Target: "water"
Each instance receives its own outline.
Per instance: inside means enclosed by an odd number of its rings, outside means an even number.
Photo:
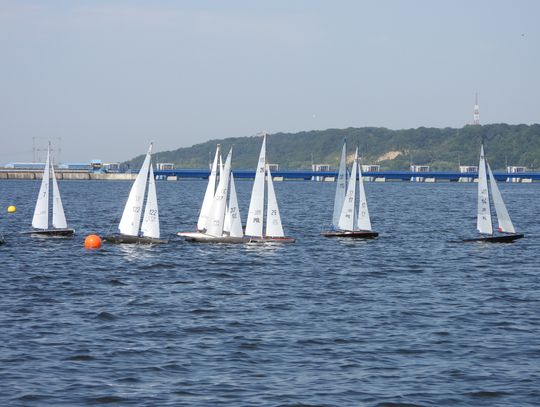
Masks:
[[[476,184],[367,184],[367,193],[374,227],[381,237],[373,241],[350,241],[318,237],[323,225],[331,219],[334,184],[303,182],[275,183],[286,234],[299,238],[297,244],[280,246],[202,245],[174,239],[174,232],[194,229],[205,181],[162,182],[157,184],[163,235],[171,235],[171,244],[151,247],[105,246],[101,251],[84,251],[83,238],[91,232],[113,232],[131,183],[70,181],[60,183],[69,224],[78,231],[73,239],[38,239],[16,233],[29,228],[38,187],[35,181],[0,181],[1,227],[9,243],[0,249],[0,406],[118,405],[177,406],[540,406],[540,222],[540,185],[500,185],[517,229],[527,237],[513,244],[453,244],[446,241],[475,234]],[[246,218],[251,182],[237,181],[242,217]],[[9,216],[4,209],[10,204],[18,205],[17,213]]]

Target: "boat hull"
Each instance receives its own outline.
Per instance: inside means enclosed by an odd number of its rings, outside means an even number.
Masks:
[[[520,234],[516,233],[517,234],[509,234],[493,236],[489,236],[470,239],[463,239],[462,242],[475,242],[498,243],[510,243],[516,240],[524,237],[524,234]]]
[[[233,237],[227,236],[217,237],[209,235],[199,232],[180,232],[176,234],[188,241],[203,243],[256,243],[260,244],[267,243],[294,243],[296,239],[288,237],[251,237],[247,236],[241,237]]]
[[[68,228],[64,229],[56,229],[38,230],[34,230],[26,232],[21,232],[24,234],[29,234],[33,236],[46,237],[69,237],[74,235],[74,229],[71,229]]]
[[[113,244],[163,244],[168,243],[168,239],[162,239],[147,237],[142,236],[142,237],[137,236],[121,235],[113,235],[109,236],[105,236],[102,241]]]
[[[295,243],[296,239],[295,238],[287,237],[270,237],[266,236],[264,237],[246,237],[247,243],[255,243],[259,244],[272,243]]]
[[[232,244],[245,243],[248,241],[242,237],[223,236],[219,237],[213,236],[199,232],[178,232],[177,235],[183,238],[187,241],[201,243],[230,243]]]
[[[325,237],[340,237],[356,239],[372,239],[378,237],[378,232],[368,231],[348,231],[337,230],[333,231],[327,231],[321,232],[321,235]]]

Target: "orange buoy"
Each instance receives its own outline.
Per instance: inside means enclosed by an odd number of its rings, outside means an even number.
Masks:
[[[10,205],[9,207],[8,205],[7,212],[10,213],[15,213],[16,211],[16,206],[12,205]]]
[[[98,249],[101,247],[102,243],[101,238],[97,235],[93,234],[86,236],[84,243],[85,249]]]

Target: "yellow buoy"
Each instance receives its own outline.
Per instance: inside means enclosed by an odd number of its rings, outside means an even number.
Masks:
[[[85,244],[85,249],[98,249],[101,247],[102,243],[101,239],[98,235],[93,234],[89,235],[85,238],[84,246]]]
[[[10,205],[9,207],[8,205],[7,212],[10,213],[15,213],[16,211],[16,206],[12,205]]]

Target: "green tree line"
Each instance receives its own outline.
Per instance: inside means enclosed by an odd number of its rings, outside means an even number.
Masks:
[[[380,164],[382,170],[407,170],[410,164],[430,165],[432,170],[457,170],[459,163],[463,165],[477,165],[480,144],[483,139],[485,145],[486,155],[493,169],[502,170],[507,165],[520,165],[535,169],[540,168],[540,124],[526,125],[491,124],[487,125],[468,125],[461,128],[431,128],[421,127],[414,129],[395,130],[379,127],[371,127],[321,130],[292,133],[276,133],[268,136],[267,155],[269,162],[279,164],[280,169],[308,169],[313,163],[337,166],[343,139],[347,139],[348,155],[352,155],[356,146],[364,164]],[[255,168],[260,148],[261,137],[251,136],[209,141],[184,148],[156,153],[158,161],[174,163],[177,168],[206,168],[213,157],[217,143],[221,144],[224,154],[233,146],[233,168],[242,169]],[[142,162],[142,155],[125,163],[131,168],[138,168]]]

